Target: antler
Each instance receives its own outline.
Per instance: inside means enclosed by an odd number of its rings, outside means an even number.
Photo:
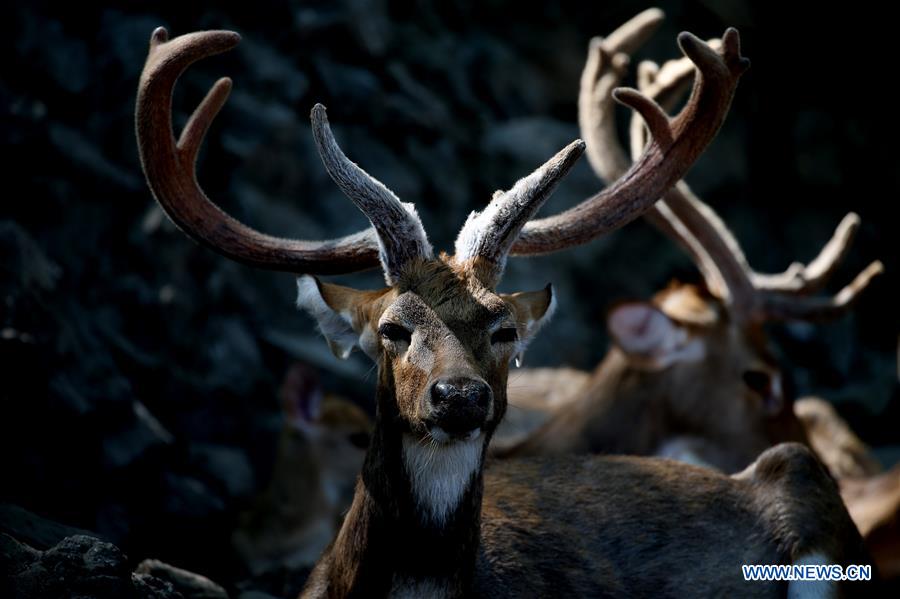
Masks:
[[[651,222],[676,241],[687,251],[703,274],[710,291],[728,303],[731,314],[739,321],[757,321],[767,319],[822,318],[836,316],[848,308],[873,277],[882,271],[881,263],[876,261],[858,275],[854,281],[832,298],[798,297],[816,291],[824,285],[846,253],[860,221],[855,214],[848,215],[839,226],[832,239],[809,265],[793,264],[783,273],[772,275],[755,273],[750,267],[736,239],[714,211],[693,194],[682,180],[646,215]],[[621,27],[606,40],[592,39],[579,98],[579,118],[592,167],[601,179],[612,180],[620,176],[627,161],[616,134],[612,101],[607,91],[620,80],[630,59],[628,54],[641,45],[663,18],[661,11],[651,10],[639,15]],[[693,70],[687,59],[668,62],[661,68],[650,62],[640,63],[638,71],[639,88],[646,96],[668,106],[676,102]],[[633,118],[631,127],[632,155],[636,156],[644,148],[647,131],[639,119]],[[719,42],[713,39],[709,45],[716,46]]]
[[[148,57],[141,76],[136,105],[136,131],[142,166],[149,185],[156,199],[175,224],[198,242],[230,258],[252,266],[295,273],[338,274],[374,268],[381,262],[389,281],[404,262],[416,256],[430,257],[431,249],[415,211],[405,206],[383,185],[347,159],[336,144],[321,105],[313,109],[312,120],[314,136],[326,169],[339,186],[373,223],[374,227],[343,238],[320,241],[307,241],[279,238],[260,233],[225,214],[205,194],[197,182],[195,170],[197,154],[211,122],[224,104],[231,89],[231,79],[218,80],[190,118],[176,144],[172,130],[172,92],[177,79],[195,61],[232,49],[241,39],[237,33],[225,31],[207,31],[180,36],[170,41],[165,28],[157,28],[152,34]]]
[[[455,246],[455,258],[463,261],[479,257],[487,261],[491,267],[484,283],[492,287],[499,279],[504,269],[507,256],[523,227],[549,197],[559,182],[571,169],[583,153],[586,144],[580,139],[572,142],[530,175],[521,179],[507,192],[496,191],[490,204],[481,212],[472,212],[458,235]]]
[[[727,114],[739,76],[749,67],[749,61],[740,55],[739,38],[737,30],[729,29],[724,34],[722,52],[717,52],[690,33],[681,33],[678,38],[679,47],[699,70],[688,102],[678,115],[670,119],[655,101],[633,89],[609,87],[612,98],[640,113],[653,137],[641,157],[628,170],[602,191],[572,208],[554,216],[528,222],[511,251],[520,255],[546,253],[585,243],[629,222],[644,212],[681,178],[714,137]],[[653,26],[653,15],[649,11],[638,17],[645,20],[633,29],[642,33]],[[617,42],[631,35],[627,32],[611,38]]]
[[[404,264],[418,258],[431,258],[432,248],[414,206],[408,203],[402,203],[393,192],[346,157],[338,145],[331,131],[324,105],[317,104],[312,108],[311,117],[314,138],[321,157],[328,173],[336,184],[371,221],[378,235],[381,262],[389,283],[397,279]]]

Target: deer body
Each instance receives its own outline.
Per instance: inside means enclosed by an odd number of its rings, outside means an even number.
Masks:
[[[737,31],[727,30],[719,52],[687,33],[678,37],[683,50],[702,72],[684,109],[670,119],[656,103],[634,90],[620,90],[615,97],[644,116],[654,133],[642,158],[621,179],[569,210],[547,218],[530,220],[585,149],[578,139],[506,192],[497,192],[483,211],[470,214],[456,241],[454,254],[435,256],[416,211],[345,156],[333,136],[323,106],[316,104],[311,113],[313,136],[328,174],[370,221],[371,228],[335,241],[285,240],[260,233],[223,214],[200,188],[194,172],[197,153],[207,128],[227,97],[231,82],[219,80],[195,112],[176,143],[171,132],[171,95],[176,79],[193,61],[231,48],[239,39],[231,32],[199,32],[170,40],[162,28],[154,31],[138,94],[136,121],[142,164],[153,193],[170,218],[197,240],[231,258],[251,265],[297,273],[333,274],[381,266],[388,287],[365,292],[325,282],[307,274],[298,277],[298,305],[314,317],[334,354],[342,358],[358,347],[378,365],[375,427],[350,509],[332,545],[319,560],[304,592],[308,596],[499,596],[564,589],[580,594],[627,597],[652,587],[655,595],[732,594],[746,588],[736,567],[742,560],[863,562],[859,539],[834,485],[808,451],[795,445],[775,448],[734,479],[668,461],[570,457],[485,468],[485,451],[506,410],[508,368],[554,311],[553,288],[508,294],[496,292],[508,256],[549,252],[584,243],[641,215],[684,173],[716,133],[728,109],[738,77],[749,66],[740,53]],[[685,559],[702,558],[729,570],[707,569],[695,578],[684,571]],[[754,585],[753,592],[783,595],[788,584]]]
[[[654,459],[596,456],[586,460],[563,456],[503,462],[488,467],[483,477],[475,475],[443,527],[422,520],[413,492],[379,498],[384,489],[368,489],[366,470],[341,533],[313,573],[303,596],[474,596],[497,597],[544,596],[560,593],[570,596],[761,596],[783,596],[787,583],[745,583],[739,573],[741,564],[795,563],[808,556],[819,555],[824,563],[866,563],[859,536],[834,493],[834,485],[806,448],[784,444],[764,454],[748,471],[735,479],[707,470]],[[742,546],[739,552],[721,551],[722,533]],[[808,502],[784,501],[789,496],[808,497]],[[634,488],[666,491],[635,493]]]

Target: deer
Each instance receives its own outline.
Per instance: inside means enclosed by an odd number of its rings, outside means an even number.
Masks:
[[[205,134],[229,94],[231,79],[218,79],[175,140],[172,122],[172,94],[177,79],[193,62],[235,47],[240,35],[227,31],[198,31],[170,39],[164,28],[154,30],[138,89],[135,116],[140,161],[151,193],[171,220],[190,238],[232,260],[297,276],[298,306],[313,315],[329,347],[340,359],[358,348],[377,364],[376,410],[373,431],[349,511],[307,581],[303,597],[398,596],[531,596],[562,592],[574,595],[777,595],[851,584],[844,582],[745,582],[740,564],[868,563],[863,546],[830,477],[808,449],[794,443],[777,446],[735,477],[666,460],[626,457],[556,457],[486,464],[486,448],[507,407],[506,386],[510,365],[555,310],[554,288],[512,293],[497,292],[508,257],[554,252],[587,242],[638,217],[687,171],[718,131],[748,60],[741,55],[737,30],[727,29],[718,52],[688,32],[678,36],[679,45],[699,71],[687,104],[671,119],[656,103],[636,90],[620,89],[614,96],[651,122],[653,138],[627,174],[573,208],[538,219],[534,215],[583,152],[585,144],[578,139],[466,219],[451,254],[435,254],[416,211],[345,155],[332,133],[324,106],[317,104],[311,110],[312,134],[327,173],[372,225],[357,233],[334,240],[298,240],[268,236],[228,216],[201,190],[196,174],[196,158]],[[363,291],[324,281],[318,277],[381,267],[386,287]]]
[[[247,510],[240,514],[232,539],[232,545],[253,576],[258,576],[282,568],[291,572],[311,569],[340,526],[342,515],[352,500],[357,473],[362,466],[371,427],[370,419],[362,409],[352,402],[326,393],[313,368],[297,362],[288,369],[279,393],[284,418],[271,475],[265,487]]]
[[[625,302],[613,307],[606,322],[615,346],[591,374],[569,368],[520,372],[510,387],[510,404],[525,407],[533,430],[513,429],[493,453],[502,456],[581,452],[658,455],[732,472],[742,469],[768,447],[787,440],[806,443],[839,482],[844,500],[886,577],[900,574],[892,553],[898,542],[895,523],[900,512],[900,466],[886,472],[830,404],[813,396],[794,400],[787,378],[768,350],[763,323],[788,319],[815,320],[834,318],[846,312],[884,266],[875,260],[834,297],[822,299],[808,296],[823,287],[847,252],[861,221],[853,212],[845,217],[818,256],[808,266],[796,262],[780,275],[762,275],[751,270],[736,238],[711,207],[701,201],[682,180],[643,216],[688,253],[703,276],[704,287],[674,283],[647,302]],[[590,45],[579,92],[579,120],[589,160],[600,180],[611,180],[627,170],[627,157],[618,139],[610,91],[622,80],[634,52],[643,45],[663,19],[662,12],[653,8],[630,20],[605,39],[595,38]],[[638,65],[639,89],[665,106],[675,103],[692,74],[691,64],[676,59],[660,67],[648,61]],[[632,156],[644,141],[643,123],[631,120]]]
[[[861,220],[853,213],[845,217],[818,256],[808,264],[795,263],[778,275],[758,274],[750,268],[737,240],[716,213],[680,181],[643,216],[688,253],[702,275],[703,286],[674,283],[646,302],[633,301],[616,304],[606,319],[613,346],[593,372],[579,376],[567,371],[559,375],[570,383],[571,395],[554,403],[560,404],[539,428],[496,449],[503,456],[579,452],[662,455],[733,472],[746,468],[764,449],[783,441],[809,443],[806,431],[794,412],[789,382],[769,349],[763,325],[768,322],[835,318],[846,312],[884,266],[876,260],[833,297],[815,297],[847,253]],[[618,139],[612,91],[625,75],[632,54],[644,44],[664,18],[662,11],[652,8],[631,19],[606,38],[594,38],[590,43],[579,92],[579,121],[590,165],[601,180],[612,181],[627,171],[630,162]],[[673,60],[660,67],[646,60],[637,69],[639,89],[665,107],[675,104],[694,72],[688,60]],[[547,371],[521,377],[512,389],[558,385]],[[645,142],[645,125],[631,120],[631,154],[636,160]],[[534,407],[538,402],[529,395],[521,402]]]

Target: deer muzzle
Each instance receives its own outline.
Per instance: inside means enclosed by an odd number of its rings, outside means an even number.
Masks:
[[[477,436],[488,419],[491,411],[493,400],[491,388],[483,381],[470,378],[449,378],[436,381],[431,387],[427,402],[427,415],[425,422],[430,434],[438,441],[448,441],[456,439],[471,439]]]

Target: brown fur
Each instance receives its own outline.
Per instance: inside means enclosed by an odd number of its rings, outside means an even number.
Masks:
[[[840,416],[831,404],[822,399],[814,397],[806,397],[796,401],[794,410],[807,433],[811,446],[832,474],[838,479],[867,477],[877,474],[881,471],[881,466],[871,454],[869,449],[857,436]]]
[[[593,596],[626,597],[783,596],[784,586],[776,583],[747,583],[740,576],[741,563],[788,563],[815,550],[824,550],[838,563],[865,563],[865,555],[858,535],[835,492],[834,485],[807,449],[797,445],[784,445],[764,453],[747,471],[732,479],[709,470],[664,461],[625,457],[597,457],[580,460],[552,457],[497,463],[486,471],[482,532],[483,545],[476,582],[478,591],[488,597],[502,589],[498,596]],[[821,527],[823,514],[831,514],[827,527]],[[553,524],[544,520],[547,514],[553,514]],[[793,501],[792,497],[806,497],[804,502]],[[553,491],[565,487],[567,495]]]
[[[524,377],[530,383],[539,383],[546,390],[573,382],[576,398],[564,398],[564,406],[547,411],[545,423],[519,443],[495,448],[498,456],[600,452],[650,455],[665,447],[668,457],[684,457],[734,472],[752,459],[755,452],[784,440],[805,440],[835,478],[839,479],[842,497],[869,550],[885,579],[900,576],[900,565],[896,559],[900,529],[897,524],[900,507],[900,468],[884,475],[872,454],[828,403],[818,398],[803,398],[793,403],[787,396],[783,409],[773,415],[767,413],[740,380],[740,364],[748,364],[757,369],[767,365],[760,328],[741,332],[720,317],[716,301],[703,296],[691,287],[672,287],[654,299],[670,316],[693,325],[695,334],[702,335],[713,349],[700,365],[678,364],[661,372],[640,368],[621,349],[612,349],[593,375],[561,370],[555,378],[550,372]],[[512,384],[509,396],[510,406],[528,402],[534,412],[542,410],[530,389],[526,395]]]
[[[846,478],[839,481],[842,496],[850,514],[866,542],[867,547],[883,577],[897,581],[900,577],[900,463],[891,469],[879,474],[861,478]]]
[[[900,464],[885,472],[866,446],[853,432],[832,406],[821,398],[807,397],[796,401],[795,410],[808,433],[811,445],[828,469],[838,480],[843,500],[882,576],[887,579],[900,580]]]

